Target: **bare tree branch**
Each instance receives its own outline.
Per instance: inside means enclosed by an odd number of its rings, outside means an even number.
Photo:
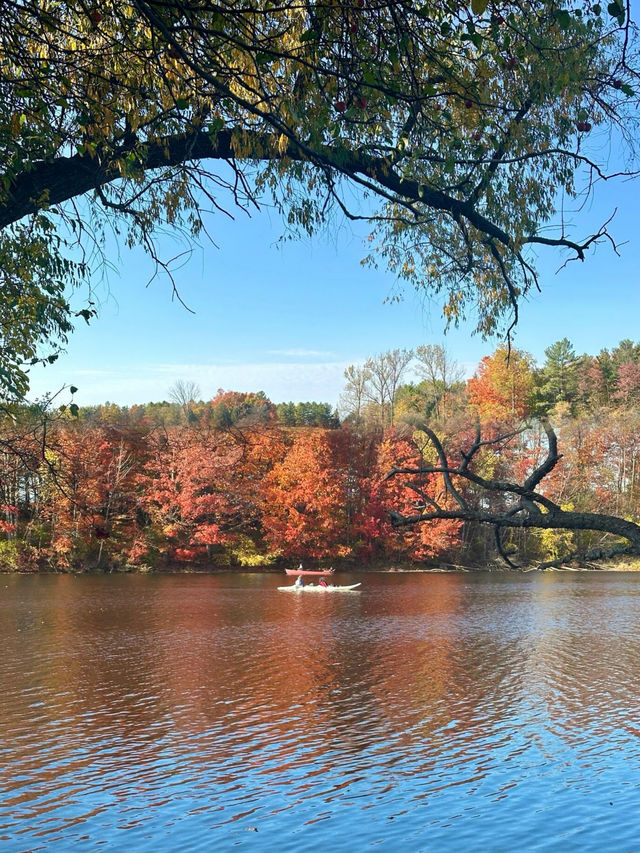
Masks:
[[[631,544],[610,549],[594,549],[583,555],[572,553],[560,558],[540,564],[541,569],[584,557],[591,560],[608,558],[616,553],[640,554],[640,526],[631,521],[607,514],[565,510],[537,490],[544,479],[553,469],[562,457],[558,452],[556,433],[548,421],[542,420],[542,424],[547,439],[548,453],[522,484],[482,477],[471,469],[477,453],[482,447],[503,443],[523,431],[527,427],[483,441],[478,426],[470,449],[461,451],[462,461],[456,467],[449,462],[444,449],[436,434],[425,423],[416,426],[428,436],[436,452],[440,465],[394,468],[386,477],[441,476],[445,490],[455,501],[457,508],[444,508],[433,501],[424,502],[420,511],[412,515],[403,515],[394,510],[391,514],[392,524],[398,528],[438,520],[460,520],[493,526],[497,551],[511,568],[516,567],[504,550],[501,537],[503,529],[592,530],[610,534],[626,539]],[[490,509],[487,493],[507,496],[517,501],[503,509]],[[462,495],[463,483],[480,488],[473,502],[468,492]],[[406,480],[406,486],[411,487],[410,480]]]

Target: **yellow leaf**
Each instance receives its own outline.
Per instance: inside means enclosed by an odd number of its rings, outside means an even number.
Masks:
[[[287,136],[285,134],[281,134],[278,140],[278,150],[280,154],[283,154],[287,149],[289,141]]]

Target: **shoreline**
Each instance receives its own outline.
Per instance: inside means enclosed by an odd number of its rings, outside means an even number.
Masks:
[[[381,563],[366,565],[352,563],[335,566],[335,574],[347,574],[352,572],[394,574],[526,574],[534,572],[541,573],[627,573],[640,572],[640,558],[632,560],[622,558],[601,563],[569,564],[565,566],[541,568],[536,565],[529,565],[513,568],[495,561],[482,565],[469,565],[450,563],[444,563],[439,565],[389,564],[385,565]],[[244,566],[200,564],[191,566],[179,565],[168,565],[158,568],[136,566],[95,568],[86,569],[82,568],[57,569],[53,568],[29,569],[20,569],[0,567],[0,575],[81,575],[92,576],[134,574],[162,575],[167,574],[218,574],[225,573],[248,574],[254,573],[265,574],[283,574],[286,566]]]

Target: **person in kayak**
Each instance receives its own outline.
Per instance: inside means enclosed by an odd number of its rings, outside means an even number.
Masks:
[[[327,587],[328,586],[326,580],[323,578],[321,578],[319,582],[319,585],[323,587]]]
[[[302,579],[300,575],[298,575],[294,584],[295,587],[302,587],[303,585]]]

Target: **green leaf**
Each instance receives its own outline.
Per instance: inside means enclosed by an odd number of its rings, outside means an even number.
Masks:
[[[73,403],[69,405],[69,410],[72,416],[77,417],[79,413],[79,408],[77,404]]]
[[[189,102],[186,98],[182,97],[180,97],[176,99],[176,106],[180,109],[185,109],[189,106]]]
[[[561,10],[556,13],[556,20],[560,29],[565,30],[569,29],[571,25],[571,16],[567,10]]]
[[[79,389],[75,386],[71,385],[69,389],[71,394],[75,394],[78,390]]]
[[[319,36],[318,31],[312,28],[302,34],[300,38],[300,43],[317,40]]]
[[[619,23],[624,23],[625,12],[624,8],[620,2],[612,2],[608,4],[607,9],[611,17],[614,17],[618,19]]]
[[[76,316],[82,316],[89,325],[90,318],[96,313],[89,309],[81,309],[80,311],[76,312]]]
[[[461,35],[461,40],[468,41],[472,42],[475,47],[480,48],[483,43],[483,37],[478,33],[465,33]]]
[[[477,15],[482,15],[485,11],[488,5],[488,0],[471,0],[471,8],[473,13]]]

